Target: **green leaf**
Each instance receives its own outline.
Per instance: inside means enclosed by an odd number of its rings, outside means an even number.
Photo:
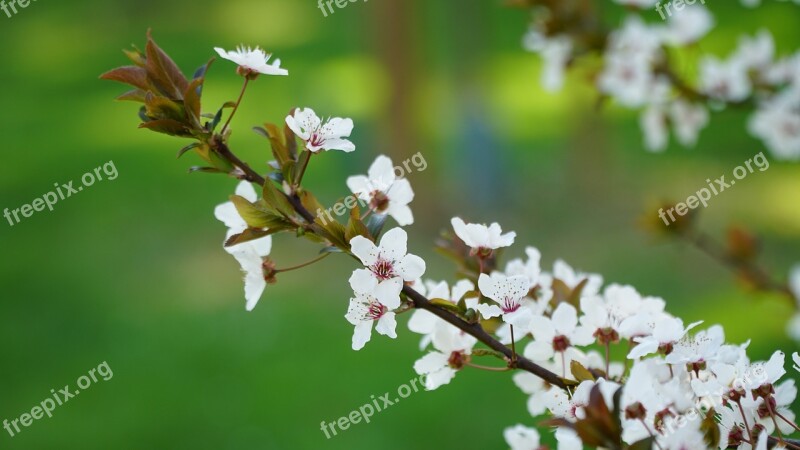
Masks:
[[[368,239],[371,239],[368,229],[360,219],[360,210],[357,204],[350,210],[350,214],[345,232],[345,238],[348,243],[356,236],[362,236]]]
[[[340,248],[333,246],[328,246],[319,251],[320,254],[329,253],[343,253],[343,252]]]
[[[204,78],[210,67],[216,59],[215,57],[212,57],[207,63],[201,66],[195,71],[193,75],[193,79],[195,79]],[[201,95],[201,92],[199,92],[198,95]]]
[[[582,364],[575,360],[570,363],[570,368],[572,373],[576,380],[580,382],[587,381],[594,381],[595,378],[588,369],[585,368]]]
[[[213,167],[191,166],[188,170],[189,173],[199,172],[208,173],[228,173]]]
[[[273,124],[265,123],[265,131],[267,132],[267,136],[270,141],[273,155],[278,162],[283,167],[287,161],[293,160],[286,146],[282,140],[283,139],[282,130]],[[294,179],[290,179],[291,182]]]
[[[370,235],[378,239],[387,220],[388,215],[382,214],[371,214],[367,219],[366,227],[369,231]]]
[[[205,80],[201,78],[192,81],[187,88],[184,94],[184,104],[187,115],[193,123],[199,128],[200,126],[201,104],[200,90]]]
[[[267,208],[265,204],[260,202],[252,203],[246,199],[237,195],[230,196],[230,199],[236,208],[238,213],[245,221],[249,227],[256,228],[270,228],[274,227],[279,228],[285,226],[286,222]]]
[[[296,216],[294,208],[287,198],[285,194],[276,187],[271,181],[267,180],[264,185],[263,190],[263,198],[266,203],[285,217],[290,218]]]
[[[297,138],[293,131],[285,123],[284,128],[284,140],[290,159],[297,159]],[[292,111],[290,114],[294,113]]]
[[[206,128],[210,131],[214,131],[220,122],[225,108],[232,108],[236,106],[235,102],[230,102],[230,101],[223,104],[222,106],[214,116],[211,122],[206,123]]]
[[[191,131],[182,123],[171,119],[164,119],[160,120],[152,120],[140,124],[138,128],[145,128],[154,131],[174,136],[191,137],[192,135]]]
[[[294,164],[291,172],[290,183],[300,183],[300,179],[302,175],[301,171],[305,170],[312,155],[311,151],[303,151],[300,155],[298,160],[296,164]]]
[[[431,303],[441,308],[456,312],[456,313],[463,314],[463,311],[459,307],[448,300],[444,299],[434,298],[436,299],[430,299]]]
[[[705,440],[709,448],[718,448],[721,438],[720,431],[715,419],[716,413],[714,408],[710,408],[707,412],[701,424],[701,429],[704,433]]]
[[[179,158],[185,154],[187,152],[200,146],[201,145],[199,142],[195,142],[184,147],[177,153],[177,158]]]
[[[257,127],[253,127],[252,129],[255,133],[260,135],[268,139],[269,139],[269,134],[264,128],[256,126]]]
[[[157,96],[150,92],[146,92],[145,99],[146,113],[149,118],[158,120],[159,119],[172,119],[182,123],[185,118],[183,110],[180,105],[165,97]]]
[[[277,228],[271,228],[267,230],[250,228],[247,229],[241,233],[233,235],[225,242],[224,247],[230,247],[236,245],[265,237],[285,230],[286,228],[275,227]]]
[[[655,439],[654,437],[650,437],[636,442],[627,447],[627,450],[652,450],[654,447]],[[712,448],[717,448],[716,446]]]
[[[132,50],[123,49],[123,51],[126,55],[136,66],[144,68],[146,65],[146,58],[144,54],[134,45]]]

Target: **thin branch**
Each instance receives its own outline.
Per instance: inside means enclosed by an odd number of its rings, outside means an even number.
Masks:
[[[794,306],[795,302],[795,297],[793,293],[789,288],[787,284],[775,280],[765,269],[750,261],[734,257],[708,235],[698,231],[686,231],[678,234],[693,246],[724,265],[747,276],[747,278],[755,283],[757,287],[763,290],[775,292],[785,296]]]

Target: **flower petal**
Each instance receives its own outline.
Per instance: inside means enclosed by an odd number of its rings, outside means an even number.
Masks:
[[[398,308],[400,305],[400,293],[403,285],[402,280],[398,277],[396,277],[391,279],[382,281],[375,288],[373,292],[374,297],[383,305],[392,310]]]
[[[366,238],[360,235],[352,238],[350,242],[351,248],[351,252],[360,259],[365,266],[370,266],[377,261],[380,251],[373,242]]]

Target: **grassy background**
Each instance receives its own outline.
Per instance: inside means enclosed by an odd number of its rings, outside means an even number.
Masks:
[[[15,226],[0,225],[0,284],[3,300],[0,304],[0,418],[14,419],[105,360],[114,371],[113,379],[98,384],[13,438],[0,431],[0,447],[15,449],[218,449],[503,448],[502,428],[520,422],[532,424],[521,396],[506,374],[463,372],[454,384],[431,393],[419,393],[328,441],[319,429],[321,420],[331,421],[412,379],[417,340],[401,321],[398,343],[378,336],[358,354],[349,348],[352,329],[343,318],[349,293],[346,280],[353,267],[332,257],[309,270],[286,274],[267,292],[254,313],[245,313],[237,264],[219,247],[225,228],[212,217],[213,207],[227,198],[235,183],[223,177],[185,173],[194,160],[173,158],[184,142],[136,129],[135,106],[111,101],[123,86],[97,80],[99,74],[126,61],[119,50],[134,42],[142,47],[146,28],[187,72],[209,59],[213,47],[260,43],[281,57],[290,77],[261,79],[252,88],[234,124],[233,146],[255,164],[268,159],[266,143],[247,129],[264,121],[279,122],[293,106],[312,106],[322,114],[354,117],[357,153],[324,155],[309,171],[310,186],[327,202],[346,194],[345,176],[363,172],[379,152],[400,161],[421,150],[430,167],[409,177],[418,194],[410,250],[427,258],[431,278],[452,278],[452,267],[433,253],[429,244],[454,214],[476,221],[500,220],[505,228],[518,231],[518,243],[539,246],[548,267],[556,257],[668,300],[669,310],[688,319],[723,323],[732,343],[753,338],[751,356],[765,359],[774,349],[797,350],[783,333],[790,306],[782,299],[745,292],[728,272],[691,248],[653,238],[635,225],[640,213],[657,214],[648,203],[663,198],[681,199],[765,149],[744,130],[746,115],[733,112],[717,114],[693,151],[675,147],[660,156],[644,152],[635,114],[612,107],[599,114],[579,73],[560,95],[545,94],[538,88],[539,60],[520,49],[527,13],[502,8],[499,1],[420,0],[356,2],[325,19],[312,0],[78,1],[33,3],[10,20],[0,13],[3,162],[0,166],[0,207],[16,208],[112,159],[120,173],[117,181],[105,181]],[[730,222],[745,224],[764,235],[765,264],[780,275],[800,259],[800,166],[773,162],[768,171],[755,174],[709,203],[700,226],[719,236]],[[796,6],[769,1],[757,11],[722,1],[708,3],[720,24],[700,49],[725,54],[735,47],[737,35],[767,26],[775,33],[781,53],[792,51],[800,44]],[[240,83],[231,64],[218,60],[208,78],[204,104],[208,111],[237,95]],[[312,257],[316,249],[288,237],[276,240],[273,255],[281,266],[292,265]]]

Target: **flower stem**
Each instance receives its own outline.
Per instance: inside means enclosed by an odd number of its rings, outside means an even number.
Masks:
[[[737,404],[745,426],[747,433],[748,436],[752,436],[752,432],[745,414],[743,407],[741,403],[741,400],[737,400],[736,403]]]
[[[244,83],[240,93],[233,110],[229,116],[227,120],[222,129],[220,134],[224,135],[232,119],[238,110],[239,106],[240,105],[247,87],[250,81],[248,77],[245,77]]]
[[[287,272],[298,269],[306,267],[315,263],[322,260],[332,253],[325,253],[312,260],[302,264],[287,268],[281,269],[276,269],[275,271],[276,273]]]
[[[784,421],[791,426],[797,430],[800,431],[800,427],[795,423],[776,411],[775,410],[775,414]]]
[[[511,342],[512,350],[512,358],[511,360],[512,364],[516,364],[517,354],[515,348],[515,344],[514,329],[513,325],[509,325],[510,327]]]
[[[479,365],[468,362],[464,365],[478,369],[489,371],[499,372],[503,372],[511,370],[513,370],[509,367],[494,367]]]

